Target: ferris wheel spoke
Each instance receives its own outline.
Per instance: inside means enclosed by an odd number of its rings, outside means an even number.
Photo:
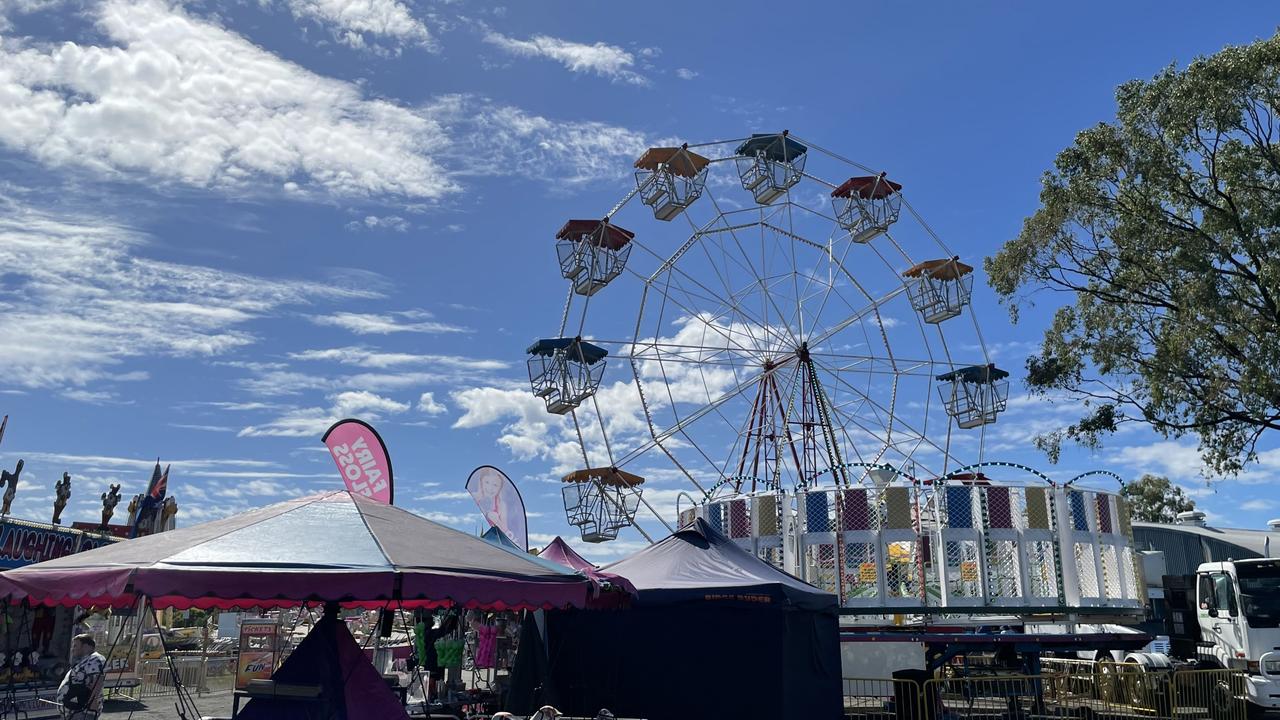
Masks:
[[[718,266],[707,243],[699,243],[710,264],[715,266],[717,275],[723,279],[728,277],[729,271],[735,266],[751,275],[753,282],[746,285],[737,293],[730,289],[726,280],[726,302],[745,317],[752,317],[746,310],[742,301],[758,288],[762,294],[765,289],[759,273],[750,262],[735,231],[731,230],[727,233],[736,247],[741,259],[728,251],[723,243],[718,243],[714,246],[719,249],[723,266]],[[768,322],[767,308],[761,308],[767,312],[755,318],[755,324],[778,340],[794,346],[794,338],[782,338],[772,331]],[[761,347],[758,339],[756,347]]]
[[[745,390],[749,388],[763,376],[774,373],[781,366],[776,366],[762,371],[757,375],[744,380],[728,390],[706,405],[689,414],[673,426],[654,432],[652,440],[641,445],[625,455],[619,462],[619,466],[634,459],[653,447],[657,443],[681,431],[691,423],[714,411],[718,407],[738,396]]]
[[[848,391],[865,399],[868,404],[880,411],[885,411],[886,409],[880,405],[870,396],[838,375],[832,374],[837,383]],[[899,419],[898,423],[900,427],[914,435],[925,438],[927,443],[932,447],[940,452],[946,452],[943,448],[927,438],[926,433]]]
[[[878,307],[891,299],[905,293],[905,286],[893,290],[882,296],[879,300],[860,311],[851,315],[811,340],[811,345],[818,346],[845,329],[854,324],[860,322],[867,317],[875,314]]]
[[[751,332],[753,328],[760,328],[768,332],[768,328],[757,318],[737,304],[727,302],[723,299],[697,295],[689,292],[680,286],[680,291],[686,295],[686,301],[682,302],[670,297],[670,289],[668,285],[668,299],[686,312],[688,317],[717,328],[729,341],[738,342],[741,350],[751,351],[760,347],[759,339]],[[728,336],[734,331],[734,326],[741,326],[743,334],[752,339],[748,346]],[[709,306],[721,308],[713,314],[698,310],[696,303],[699,299]],[[726,316],[730,317],[730,326],[727,330],[722,330],[714,322]],[[734,323],[732,317],[735,313],[741,316],[742,323]]]

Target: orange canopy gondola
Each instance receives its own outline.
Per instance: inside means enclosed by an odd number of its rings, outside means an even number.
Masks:
[[[974,268],[961,262],[956,257],[951,259],[937,259],[920,262],[903,273],[903,277],[926,277],[941,280],[956,280],[972,272]]]
[[[604,485],[619,487],[633,487],[644,483],[644,478],[634,474],[623,471],[615,467],[603,467],[578,470],[563,476],[562,481],[568,483],[577,483],[598,482]]]
[[[651,147],[634,164],[635,168],[651,171],[656,171],[660,165],[664,165],[669,172],[685,177],[695,177],[705,169],[710,160],[683,147]]]
[[[839,186],[831,193],[831,197],[849,197],[856,195],[863,199],[883,199],[901,190],[903,185],[889,180],[882,175],[878,176],[870,176],[852,177]]]
[[[621,227],[611,224],[607,221],[582,219],[573,219],[566,222],[556,235],[557,239],[574,241],[579,242],[583,241],[588,242],[598,247],[604,247],[610,250],[619,250],[634,238],[634,233]]]

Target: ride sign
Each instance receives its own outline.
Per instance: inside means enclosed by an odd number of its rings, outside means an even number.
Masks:
[[[349,490],[383,503],[393,504],[394,492],[392,468],[385,444],[375,429],[363,421],[355,419],[345,419],[336,423],[327,430],[322,439],[328,448]]]

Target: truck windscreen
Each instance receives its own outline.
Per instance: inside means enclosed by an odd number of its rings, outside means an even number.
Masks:
[[[1271,628],[1280,627],[1280,560],[1253,563],[1240,563],[1235,567],[1240,588],[1241,608],[1250,625],[1256,628]]]

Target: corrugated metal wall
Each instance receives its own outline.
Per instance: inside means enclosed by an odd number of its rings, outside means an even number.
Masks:
[[[1167,572],[1172,575],[1193,574],[1200,563],[1261,557],[1260,554],[1242,546],[1213,538],[1209,538],[1172,528],[1134,526],[1135,549],[1164,551]]]

